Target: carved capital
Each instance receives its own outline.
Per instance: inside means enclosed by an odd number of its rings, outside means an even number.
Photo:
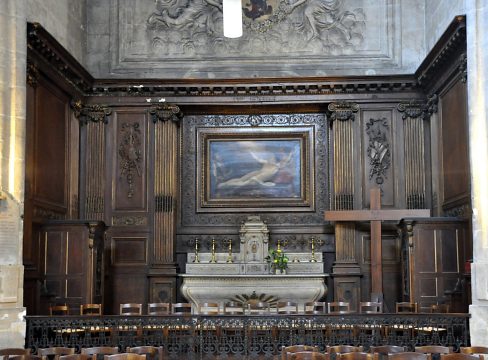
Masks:
[[[434,93],[429,96],[428,95],[427,105],[426,103],[424,118],[426,119],[430,118],[430,116],[438,111],[438,95]]]
[[[183,117],[183,114],[178,106],[174,104],[157,104],[159,105],[154,105],[149,109],[149,113],[153,122],[161,121],[163,122],[168,121],[172,121],[176,123],[179,123]]]
[[[36,64],[32,63],[28,61],[27,65],[27,69],[26,80],[27,84],[31,86],[32,87],[36,87],[39,77],[39,72],[37,67]]]
[[[108,118],[112,111],[109,107],[102,105],[97,104],[93,105],[85,105],[79,100],[71,102],[71,108],[73,109],[75,117],[80,121],[80,125],[86,125],[90,121],[97,123],[98,122],[108,123]]]
[[[397,108],[399,112],[403,113],[402,118],[404,120],[409,119],[407,118],[415,119],[420,117],[424,117],[425,107],[426,107],[425,103],[420,101],[414,100],[413,100],[409,102],[403,102],[398,105]]]
[[[358,104],[349,102],[340,102],[336,103],[330,103],[328,106],[328,110],[330,113],[329,121],[331,126],[335,120],[343,121],[354,120],[355,118],[355,113],[358,112],[359,108]]]

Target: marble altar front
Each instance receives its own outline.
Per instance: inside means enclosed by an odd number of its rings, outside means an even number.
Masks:
[[[290,253],[283,249],[289,259],[288,267],[285,274],[274,274],[266,259],[269,248],[269,231],[267,226],[258,216],[249,216],[247,221],[240,226],[240,253],[200,253],[188,254],[186,269],[186,274],[180,274],[183,280],[181,290],[183,295],[193,306],[195,313],[199,304],[207,302],[218,302],[222,307],[225,302],[232,301],[248,302],[255,301],[267,301],[272,305],[279,301],[292,301],[298,304],[299,310],[303,311],[305,302],[317,301],[326,294],[326,286],[324,280],[328,275],[323,272],[322,253]]]

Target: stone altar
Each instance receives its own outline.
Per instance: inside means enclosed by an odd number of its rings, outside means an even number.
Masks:
[[[257,216],[249,216],[246,222],[241,225],[240,232],[240,252],[232,254],[230,259],[230,253],[210,253],[188,254],[186,269],[186,274],[179,275],[184,279],[181,290],[185,298],[192,303],[194,310],[198,309],[198,305],[207,302],[218,302],[221,306],[228,301],[267,301],[272,305],[279,301],[293,301],[299,305],[299,310],[303,311],[306,302],[319,300],[327,292],[324,280],[328,275],[323,272],[322,254],[302,253],[293,253],[285,252],[289,259],[288,268],[286,274],[272,274],[266,259],[269,248],[269,231],[267,225]]]

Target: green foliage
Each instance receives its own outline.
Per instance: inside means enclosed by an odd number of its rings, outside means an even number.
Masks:
[[[282,273],[285,271],[288,266],[288,262],[289,260],[288,258],[283,251],[279,248],[275,250],[269,250],[268,255],[266,258],[267,261],[270,266],[274,271],[278,269]]]

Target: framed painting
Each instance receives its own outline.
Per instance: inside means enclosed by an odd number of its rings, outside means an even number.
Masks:
[[[298,211],[314,211],[314,170],[313,127],[275,128],[218,128],[200,128],[197,132],[197,192],[198,198],[197,212],[227,212]]]

